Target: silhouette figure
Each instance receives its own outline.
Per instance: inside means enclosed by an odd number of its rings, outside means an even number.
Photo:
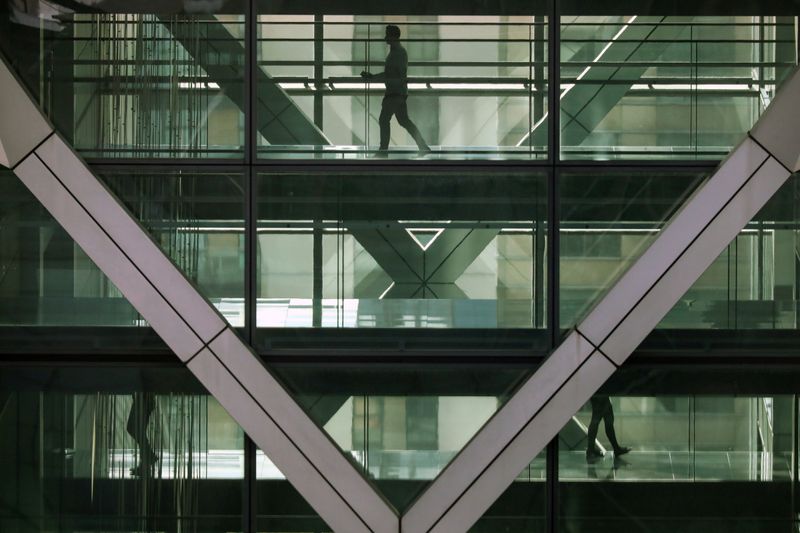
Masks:
[[[153,449],[147,436],[147,427],[156,405],[154,394],[151,392],[138,392],[133,394],[133,400],[127,423],[126,430],[132,437],[139,447],[139,463],[130,470],[131,475],[137,477],[142,477],[151,473],[155,467],[158,457]]]
[[[431,149],[425,141],[415,124],[409,119],[407,106],[408,90],[407,78],[408,54],[399,41],[401,33],[399,27],[395,25],[386,25],[385,40],[390,49],[385,61],[385,68],[383,73],[372,74],[366,71],[361,72],[362,77],[371,80],[384,81],[386,89],[379,120],[380,132],[380,141],[379,156],[385,157],[388,148],[390,136],[390,123],[392,116],[396,116],[399,124],[409,132],[417,144],[420,155],[430,153]]]
[[[591,462],[596,460],[603,456],[602,452],[595,448],[595,444],[600,422],[603,419],[606,434],[613,448],[615,459],[620,456],[628,453],[632,449],[620,445],[617,439],[614,427],[614,417],[612,405],[608,396],[594,396],[590,399],[592,410],[592,414],[587,433],[587,448],[586,455],[587,461]]]

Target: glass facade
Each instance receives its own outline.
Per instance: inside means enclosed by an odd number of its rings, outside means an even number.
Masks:
[[[259,152],[262,157],[313,157],[354,159],[369,157],[415,158],[426,143],[432,148],[430,158],[534,159],[547,157],[547,135],[532,136],[535,126],[544,119],[547,99],[547,49],[546,16],[443,16],[289,15],[266,13],[258,15],[258,114]],[[380,76],[390,66],[387,58],[393,49],[406,50],[406,74],[396,80]],[[393,90],[406,100],[410,124],[404,121],[402,114],[391,115]],[[397,25],[401,33],[397,45],[384,42],[386,24]],[[362,76],[361,71],[377,75],[373,78]],[[421,137],[414,138],[415,126]]]
[[[99,2],[9,0],[0,4],[0,51],[56,128],[185,275],[255,350],[306,412],[397,512],[406,511],[642,253],[767,108],[798,60],[797,6],[779,1],[718,3],[628,2],[438,0],[401,4],[356,0]],[[95,531],[320,532],[332,530],[210,394],[185,370],[121,293],[8,169],[0,174],[0,531]],[[798,532],[798,303],[800,296],[798,181],[794,175],[704,273],[625,364],[519,475],[469,531],[478,532]]]

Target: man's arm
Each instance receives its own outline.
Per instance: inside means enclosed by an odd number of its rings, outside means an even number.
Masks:
[[[360,76],[366,79],[377,81],[381,81],[385,80],[386,76],[386,72],[376,73],[374,74],[367,71],[362,71]]]

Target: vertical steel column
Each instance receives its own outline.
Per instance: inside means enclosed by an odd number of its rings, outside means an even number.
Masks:
[[[560,335],[559,330],[559,313],[558,292],[559,276],[558,270],[559,246],[559,226],[558,163],[560,156],[560,118],[559,103],[560,87],[559,50],[560,46],[559,15],[559,9],[558,0],[551,0],[548,18],[548,139],[549,164],[548,189],[548,247],[549,251],[548,264],[548,324],[550,332],[551,348],[556,346]]]
[[[245,11],[244,101],[245,147],[245,252],[245,339],[250,346],[254,346],[256,341],[257,313],[257,186],[253,164],[257,157],[257,133],[256,128],[257,92],[255,71],[258,67],[257,62],[257,13],[256,0],[247,0]],[[243,533],[253,533],[257,532],[257,508],[256,455],[257,447],[248,434],[244,432]]]
[[[548,322],[551,349],[555,349],[558,345],[560,335],[559,264],[560,249],[559,242],[560,207],[558,162],[560,158],[560,9],[559,0],[551,0],[549,7],[548,26],[548,141],[550,169],[548,180],[548,239],[549,243],[548,270]],[[556,533],[558,529],[558,436],[548,444],[546,451],[546,492],[545,523],[547,533]]]

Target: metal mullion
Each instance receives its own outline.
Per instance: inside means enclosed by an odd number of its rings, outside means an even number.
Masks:
[[[257,89],[255,85],[255,70],[257,66],[257,13],[256,0],[248,0],[246,4],[245,21],[244,121],[245,125],[244,153],[245,169],[245,196],[244,201],[245,217],[245,338],[250,346],[254,346],[256,338],[257,284],[257,185],[252,164],[256,157],[256,114]],[[250,437],[244,432],[244,455],[243,514],[243,533],[253,533],[257,531],[257,498],[256,459],[257,447]]]
[[[475,161],[463,160],[455,162],[417,161],[397,161],[402,164],[383,163],[379,165],[368,161],[362,162],[353,161],[341,162],[334,164],[317,162],[310,160],[270,160],[264,159],[253,165],[256,172],[323,172],[333,175],[339,173],[343,174],[362,171],[379,175],[384,171],[406,171],[410,174],[424,174],[428,172],[450,171],[454,174],[467,171],[474,172],[477,168],[488,173],[495,171],[501,173],[512,171],[529,172],[533,170],[544,172],[550,169],[551,164],[544,161],[526,161],[518,160],[496,161]]]
[[[548,25],[548,103],[548,149],[550,168],[548,175],[548,204],[547,208],[548,218],[548,273],[547,277],[548,299],[547,316],[551,350],[558,346],[560,320],[559,315],[559,249],[559,177],[558,167],[560,159],[560,0],[551,0],[549,4]],[[546,460],[546,476],[545,529],[550,533],[558,533],[558,502],[559,484],[557,464],[558,460],[557,436],[547,445]]]
[[[257,481],[256,474],[256,462],[257,447],[247,434],[243,432],[244,436],[244,475],[242,507],[243,511],[243,533],[255,533],[257,530],[257,504],[256,485]]]
[[[229,159],[221,158],[162,158],[99,158],[83,157],[84,161],[92,168],[100,166],[135,167],[145,167],[149,169],[160,166],[182,168],[193,167],[197,168],[218,167],[222,168],[227,167],[241,167],[243,163],[241,158],[233,158]]]
[[[558,315],[558,257],[559,253],[558,238],[558,169],[560,157],[560,111],[559,107],[560,89],[559,79],[560,65],[560,21],[558,0],[551,0],[549,5],[550,11],[548,15],[548,103],[548,161],[550,165],[548,193],[548,308],[548,325],[550,332],[551,349],[557,345],[559,320]]]

